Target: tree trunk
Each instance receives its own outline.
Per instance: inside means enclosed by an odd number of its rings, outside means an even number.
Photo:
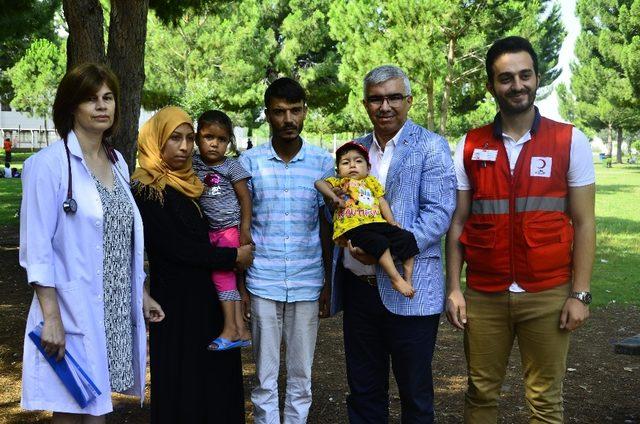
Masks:
[[[608,125],[607,136],[607,138],[608,154],[611,159],[612,157],[613,150],[612,131],[612,125],[610,122]]]
[[[623,163],[622,160],[622,150],[623,134],[623,130],[621,127],[617,128],[617,147],[616,162],[620,164]]]
[[[85,62],[90,62],[105,63],[104,30],[103,32],[104,22],[103,11],[99,0],[63,0],[63,8],[64,14],[69,30],[69,35],[67,41],[67,68],[68,70],[77,64]]]
[[[141,104],[142,90],[145,78],[144,67],[144,58],[149,0],[111,0],[111,6],[109,36],[107,55],[109,65],[119,79],[120,85],[120,125],[112,139],[114,147],[122,153],[131,172],[135,168],[138,128]]]
[[[427,117],[427,128],[433,132],[435,128],[435,122],[434,113],[435,115],[434,106],[434,82],[432,77],[429,77],[426,88],[427,94],[427,104],[428,108]]]
[[[446,125],[447,121],[450,92],[453,79],[453,67],[455,59],[455,50],[456,40],[452,38],[448,41],[447,64],[447,73],[445,79],[443,91],[443,96],[441,105],[440,122],[440,127],[439,131],[442,136],[446,136]]]
[[[47,116],[45,113],[44,117],[44,121],[45,137],[45,141],[47,147],[49,144],[48,128],[47,123]]]

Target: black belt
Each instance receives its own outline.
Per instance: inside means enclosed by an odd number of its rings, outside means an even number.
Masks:
[[[357,278],[362,281],[373,287],[377,287],[377,280],[375,275],[356,275]]]

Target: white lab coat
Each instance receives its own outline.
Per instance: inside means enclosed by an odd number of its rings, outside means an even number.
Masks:
[[[23,187],[20,222],[20,264],[26,269],[28,282],[50,287],[55,287],[65,330],[67,348],[78,356],[79,361],[103,393],[84,409],[79,407],[26,334],[44,318],[35,292],[30,308],[25,333],[21,406],[26,409],[101,415],[112,411],[111,390],[109,381],[104,320],[103,285],[103,212],[100,198],[93,179],[84,161],[81,149],[75,134],[71,132],[68,137],[72,175],[73,196],[78,206],[76,214],[65,214],[62,205],[67,196],[68,173],[66,153],[61,139],[25,161],[22,175]],[[143,285],[145,277],[143,266],[143,231],[142,220],[132,195],[127,189],[128,196],[133,205],[134,218],[133,246],[131,263],[134,386],[126,393],[144,398],[146,355],[146,336],[142,304]],[[115,174],[126,189],[129,182],[128,169],[121,155],[117,153],[119,159],[115,165]]]

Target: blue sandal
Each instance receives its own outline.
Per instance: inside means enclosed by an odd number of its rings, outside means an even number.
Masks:
[[[208,350],[213,351],[221,351],[233,349],[242,347],[243,343],[243,340],[231,341],[222,337],[218,337],[212,341],[207,348]]]
[[[252,346],[252,342],[249,338],[249,340],[240,340],[241,344],[240,347],[243,348],[249,347]]]

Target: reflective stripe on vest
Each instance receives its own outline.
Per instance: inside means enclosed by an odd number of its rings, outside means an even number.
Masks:
[[[500,200],[473,200],[472,205],[472,214],[509,214],[509,199],[502,199]]]
[[[524,197],[516,198],[516,212],[547,211],[553,211],[566,212],[566,198],[548,197],[540,197],[532,196],[530,197]],[[487,214],[492,215],[505,214],[509,213],[509,199],[500,199],[498,200],[476,200],[472,201],[472,214]]]

